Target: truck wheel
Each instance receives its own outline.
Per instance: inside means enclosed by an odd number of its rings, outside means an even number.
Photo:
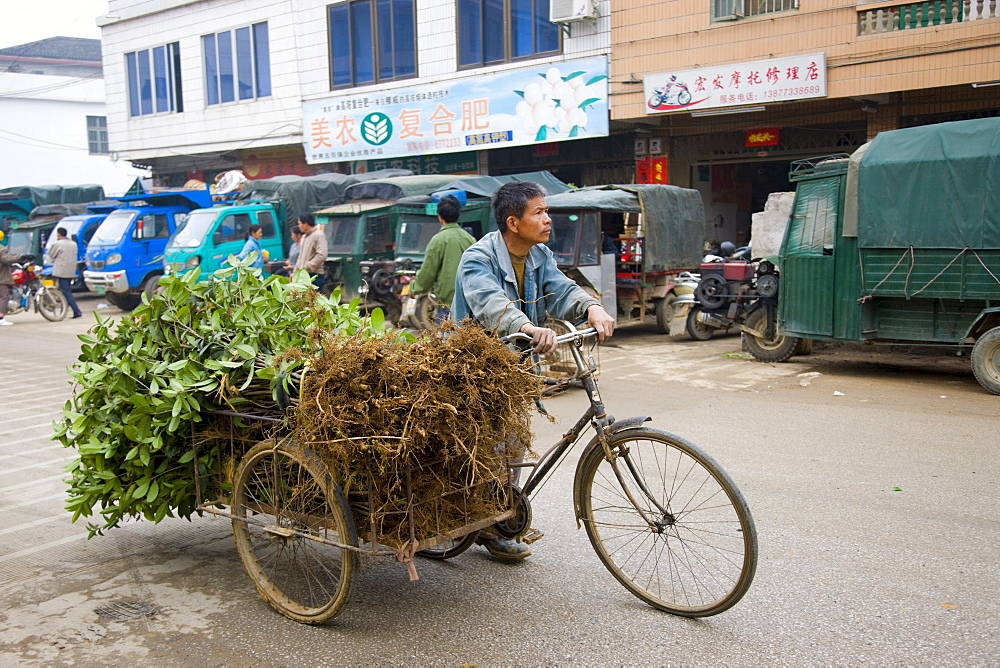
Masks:
[[[811,354],[813,347],[813,339],[807,338],[798,338],[798,342],[792,355],[806,355]]]
[[[110,292],[105,295],[109,303],[124,311],[131,311],[141,304],[141,299],[135,295],[120,293],[110,293]]]
[[[157,274],[146,277],[141,290],[146,294],[147,300],[151,300],[155,295],[161,289],[158,283],[160,278],[162,278],[162,274]]]
[[[768,362],[783,362],[790,358],[798,345],[799,338],[776,334],[770,339],[759,338],[745,332],[741,334],[743,343],[752,356],[759,361]],[[766,309],[759,309],[747,316],[746,326],[755,330],[761,330],[766,328]]]
[[[664,334],[669,334],[671,321],[674,316],[674,303],[677,297],[673,294],[669,294],[664,298],[658,301],[656,305],[656,328],[659,333]]]
[[[686,322],[686,328],[687,332],[692,339],[700,341],[706,341],[710,339],[714,332],[714,328],[704,324],[698,320],[698,315],[703,312],[702,306],[693,306],[689,312]]]
[[[971,355],[971,363],[974,374],[979,383],[989,392],[996,395],[1000,395],[1000,327],[995,327],[981,336],[974,345]]]

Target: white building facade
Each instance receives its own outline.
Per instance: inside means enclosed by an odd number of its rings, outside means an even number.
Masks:
[[[60,185],[100,184],[108,195],[125,193],[137,177],[149,176],[147,172],[115,157],[108,147],[104,83],[101,77],[100,49],[98,40],[52,38],[40,42],[0,50],[0,153],[5,157],[0,166],[0,187]],[[85,55],[73,56],[73,52],[95,54],[92,61]]]
[[[422,171],[463,171],[505,173],[577,163],[568,175],[583,174],[583,162],[607,160],[615,143],[625,143],[624,158],[632,159],[631,137],[617,142],[609,135],[607,79],[610,44],[610,0],[557,7],[569,23],[549,22],[550,0],[348,0],[328,4],[303,0],[109,0],[109,15],[100,18],[110,146],[120,159],[151,168],[160,185],[181,185],[188,178],[208,180],[218,172],[236,168],[255,178],[291,173],[352,172],[392,164]],[[389,142],[388,134],[406,133],[412,139],[442,134],[445,120],[453,121],[451,141]],[[368,116],[359,111],[382,112],[389,122],[379,126],[379,133],[363,139],[359,129]],[[603,94],[553,100],[553,91],[585,84]],[[567,77],[578,62],[598,69],[562,83],[544,76],[554,69]],[[512,90],[492,90],[502,81]]]

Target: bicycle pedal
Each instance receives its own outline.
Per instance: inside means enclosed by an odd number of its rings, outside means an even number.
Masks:
[[[530,544],[536,541],[544,536],[544,533],[538,530],[533,528],[529,528],[525,534],[520,537],[520,541],[526,544]]]

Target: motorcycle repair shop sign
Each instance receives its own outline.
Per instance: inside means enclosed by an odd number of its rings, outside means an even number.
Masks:
[[[651,114],[685,110],[695,110],[759,104],[770,102],[827,96],[827,79],[824,53],[810,54],[649,75],[644,77],[645,112]]]
[[[312,100],[303,103],[304,148],[307,164],[362,160],[372,160],[539,144],[609,135],[608,82],[608,58],[596,57],[443,81],[438,83]]]

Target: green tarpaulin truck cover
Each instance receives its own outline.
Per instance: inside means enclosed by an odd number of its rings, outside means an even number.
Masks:
[[[984,118],[881,132],[867,146],[858,163],[857,190],[857,234],[860,248],[895,248],[1000,249],[1000,118]]]

